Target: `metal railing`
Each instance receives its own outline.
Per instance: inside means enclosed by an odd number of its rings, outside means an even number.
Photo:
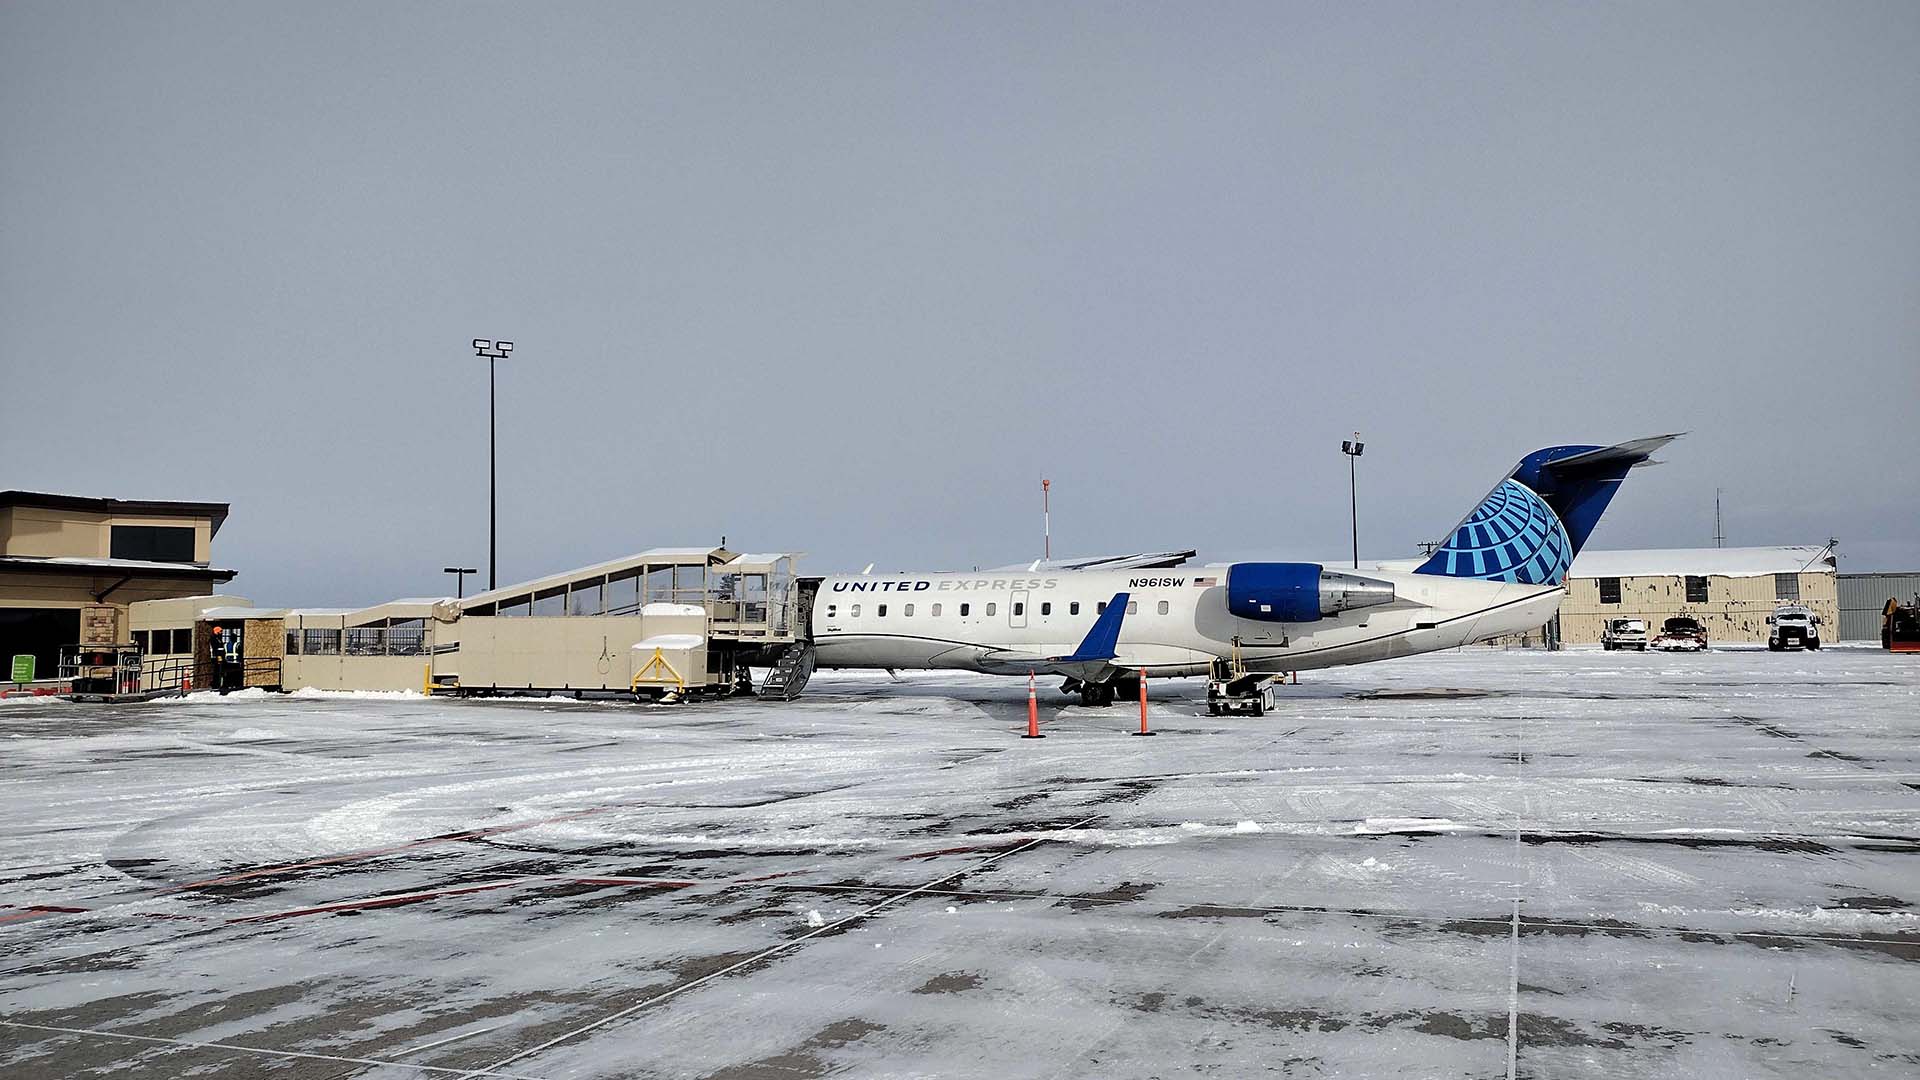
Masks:
[[[190,683],[194,670],[194,658],[188,654],[147,658],[143,657],[141,662],[140,687],[142,691],[169,690],[181,690],[183,683]]]

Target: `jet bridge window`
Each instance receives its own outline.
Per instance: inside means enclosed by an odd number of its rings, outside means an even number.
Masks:
[[[1708,579],[1704,576],[1687,575],[1685,579],[1685,597],[1687,603],[1708,603]]]
[[[607,582],[605,596],[605,610],[607,614],[621,616],[637,614],[642,606],[641,571],[636,569],[611,576]]]
[[[604,579],[596,578],[583,581],[576,581],[570,586],[568,601],[568,614],[578,616],[596,616],[601,614],[604,590]]]
[[[326,629],[304,628],[303,646],[301,651],[302,655],[336,655],[340,654],[341,633],[340,629]]]
[[[545,590],[535,594],[532,603],[531,614],[537,616],[565,616],[566,587],[562,585]]]
[[[1599,595],[1599,602],[1603,604],[1616,605],[1621,603],[1621,586],[1619,577],[1602,577],[1597,580]]]

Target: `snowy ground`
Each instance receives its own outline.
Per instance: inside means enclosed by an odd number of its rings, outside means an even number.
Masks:
[[[1833,647],[1819,653],[1716,652],[1698,656],[1472,651],[1306,675],[1265,719],[1205,717],[1197,683],[1155,687],[1154,739],[1128,738],[1136,708],[1080,709],[1043,690],[1044,741],[1022,741],[1024,681],[948,676],[819,676],[798,703],[656,708],[547,702],[251,697],[117,706],[0,703],[0,1077],[380,1077],[1239,1076],[1834,1077],[1920,1074],[1920,658]]]

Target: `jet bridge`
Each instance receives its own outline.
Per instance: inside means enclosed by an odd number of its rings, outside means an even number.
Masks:
[[[795,553],[739,553],[712,548],[655,548],[618,559],[491,590],[459,601],[457,618],[437,635],[426,680],[435,691],[469,695],[546,694],[602,695],[633,694],[674,701],[751,690],[751,665],[774,669],[764,690],[786,698],[799,694],[812,668],[803,591],[794,571]]]

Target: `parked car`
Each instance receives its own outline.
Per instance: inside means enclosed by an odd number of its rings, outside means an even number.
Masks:
[[[1820,648],[1819,628],[1824,620],[1802,605],[1789,604],[1780,606],[1766,619],[1769,626],[1768,648],[1772,651],[1803,648],[1816,650]]]
[[[1633,649],[1644,651],[1648,648],[1649,641],[1646,621],[1639,619],[1622,619],[1607,620],[1600,640],[1604,650]]]
[[[1708,647],[1707,633],[1703,625],[1695,618],[1688,616],[1676,616],[1665,620],[1660,633],[1652,643],[1654,648],[1667,651],[1705,651]]]

